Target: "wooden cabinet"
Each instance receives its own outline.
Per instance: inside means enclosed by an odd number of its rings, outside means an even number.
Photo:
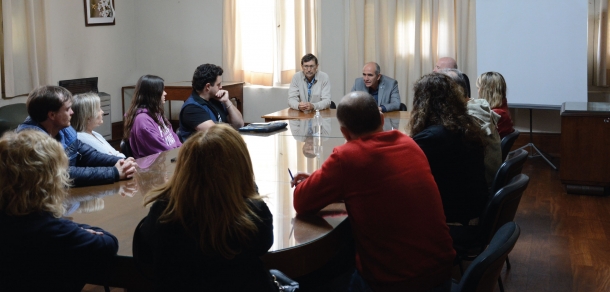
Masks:
[[[610,103],[587,103],[569,102],[562,105],[561,114],[561,163],[560,178],[562,182],[570,187],[570,185],[585,186],[610,187]]]

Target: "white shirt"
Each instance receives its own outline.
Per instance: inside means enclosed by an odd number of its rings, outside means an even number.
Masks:
[[[118,157],[125,158],[125,155],[117,151],[104,139],[102,135],[92,130],[92,134],[84,132],[77,132],[77,136],[80,141],[87,144],[95,149],[100,152]]]

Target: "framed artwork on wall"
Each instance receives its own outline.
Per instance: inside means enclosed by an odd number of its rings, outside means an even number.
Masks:
[[[115,17],[114,0],[84,0],[85,22],[86,26],[111,25],[115,25]]]

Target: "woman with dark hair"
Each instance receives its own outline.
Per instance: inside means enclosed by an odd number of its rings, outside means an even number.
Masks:
[[[35,130],[25,130],[18,133],[9,132],[0,139],[0,231],[2,235],[0,242],[0,291],[81,291],[87,278],[94,276],[101,276],[118,250],[118,241],[113,235],[99,228],[73,222],[62,217],[67,212],[64,204],[71,184],[68,171],[69,160],[61,144],[44,132]]]
[[[145,198],[145,204],[152,204],[148,216],[144,218],[136,230],[134,237],[134,258],[140,264],[151,268],[158,291],[277,291],[260,258],[273,244],[272,216],[266,204],[256,192],[252,165],[246,144],[238,132],[226,124],[215,124],[205,131],[193,134],[179,150],[174,174],[166,184],[149,192]]]
[[[168,120],[164,116],[164,106],[166,93],[164,89],[163,79],[157,76],[151,75],[143,75],[138,81],[136,85],[133,98],[129,109],[125,116],[124,131],[124,139],[129,141],[134,158],[138,158],[154,154],[181,146],[181,143]]]
[[[457,222],[464,225],[476,224],[477,220],[486,204],[488,196],[487,186],[485,176],[484,154],[486,143],[483,139],[480,127],[473,117],[468,114],[466,104],[467,99],[464,95],[458,84],[445,74],[433,73],[422,77],[414,84],[414,104],[409,126],[412,137],[427,156],[432,172],[440,192],[447,222]]]

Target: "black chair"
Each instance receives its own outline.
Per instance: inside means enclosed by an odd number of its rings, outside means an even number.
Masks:
[[[527,159],[529,154],[526,150],[522,149],[518,149],[510,153],[511,157],[502,164],[498,170],[495,177],[490,190],[490,196],[494,195],[499,189],[503,187],[513,178],[522,172],[523,166]]]
[[[400,103],[399,111],[407,111],[407,107],[404,103]]]
[[[456,251],[456,260],[463,272],[462,261],[471,261],[482,252],[489,243],[492,237],[501,226],[514,220],[515,215],[522,196],[529,182],[529,177],[524,174],[519,174],[510,181],[507,185],[503,187],[491,198],[479,220],[479,225],[475,226],[450,226],[450,230],[454,243],[454,248]],[[510,269],[510,265],[507,260],[507,268]]]
[[[504,162],[513,145],[517,138],[519,137],[520,133],[519,131],[515,129],[514,132],[509,134],[503,138],[502,138],[501,142],[502,160]]]
[[[474,291],[481,292],[488,291],[493,292],[496,284],[496,278],[500,287],[502,292],[504,291],[500,276],[504,260],[508,257],[508,255],[515,245],[520,234],[520,227],[514,222],[508,222],[501,227],[494,235],[487,249],[474,259],[459,283],[453,283],[451,291],[456,292]]]
[[[5,131],[13,130],[17,128],[19,124],[23,123],[28,116],[27,108],[25,103],[16,103],[0,107],[0,137]]]
[[[336,104],[332,101],[331,100],[330,109],[336,109]]]
[[[133,157],[133,154],[131,149],[130,144],[128,139],[122,139],[120,145],[121,153],[122,153],[127,157],[125,158]]]

